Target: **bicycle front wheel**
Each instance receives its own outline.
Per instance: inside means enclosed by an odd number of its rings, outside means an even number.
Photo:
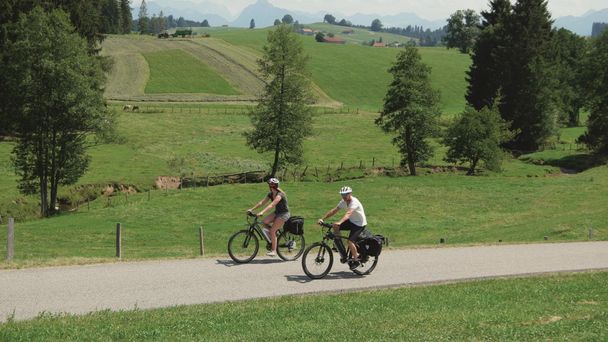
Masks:
[[[248,230],[241,230],[232,235],[229,239],[228,244],[228,252],[231,258],[237,263],[245,263],[249,262],[254,259],[258,252],[259,246],[259,242],[257,236]]]
[[[309,246],[304,252],[302,259],[302,267],[307,276],[313,279],[320,279],[326,276],[329,272],[333,264],[333,254],[330,247],[323,243],[318,242]]]
[[[285,231],[281,231],[277,237],[277,253],[280,258],[286,261],[293,261],[299,258],[302,254],[304,250],[305,244],[305,240],[303,235],[296,235]]]

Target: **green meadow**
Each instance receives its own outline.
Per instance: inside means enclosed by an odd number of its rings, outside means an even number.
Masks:
[[[231,87],[229,83],[205,64],[181,50],[169,50],[165,51],[144,53],[144,55],[150,69],[150,77],[145,88],[145,93],[207,93],[225,95],[235,95],[239,94],[236,90]]]
[[[315,341],[335,340],[338,334],[352,333],[360,340],[439,341],[469,340],[498,341],[545,341],[549,340],[600,341],[608,339],[608,272],[558,275],[516,279],[500,279],[441,285],[325,295],[294,296],[238,302],[176,307],[162,309],[113,312],[105,311],[79,316],[46,314],[29,321],[0,324],[0,340],[13,341],[51,340],[72,341],[144,340],[155,341],[178,340],[235,341],[239,340],[260,341],[272,339],[291,339]],[[345,328],[337,328],[340,322]]]
[[[411,177],[372,177],[331,183],[319,182],[287,182],[282,186],[289,196],[291,212],[306,217],[305,236],[308,242],[320,240],[322,231],[313,223],[340,200],[337,191],[343,185],[350,185],[366,208],[370,230],[389,237],[392,248],[438,245],[440,238],[446,238],[448,245],[509,243],[543,242],[546,236],[549,241],[586,241],[590,227],[594,229],[594,240],[608,240],[608,198],[603,190],[608,186],[608,167],[604,166],[574,175],[546,177],[471,177],[450,173]],[[227,240],[231,234],[244,227],[246,209],[265,196],[268,188],[263,184],[241,184],[192,189],[164,191],[101,198],[73,213],[66,213],[50,219],[17,222],[15,260],[12,264],[1,262],[0,267],[19,267],[31,264],[56,264],[88,261],[113,260],[115,223],[123,224],[123,257],[127,260],[154,258],[195,257],[198,252],[198,226],[204,226],[207,255],[225,257]],[[6,230],[0,230],[0,242],[5,238]],[[6,246],[0,243],[0,255],[4,255]]]

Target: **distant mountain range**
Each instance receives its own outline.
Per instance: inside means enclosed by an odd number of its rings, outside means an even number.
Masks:
[[[296,20],[303,24],[322,22],[325,12],[309,13],[284,9],[274,6],[266,0],[259,0],[255,3],[244,8],[237,17],[233,17],[225,6],[206,1],[196,3],[185,0],[174,1],[170,0],[154,0],[147,2],[149,16],[159,14],[162,9],[164,15],[172,15],[176,18],[181,16],[188,20],[202,21],[206,18],[211,26],[228,25],[238,27],[249,27],[250,21],[253,17],[257,27],[272,26],[276,19],[282,19],[285,14],[289,14]],[[385,27],[393,27],[422,26],[433,30],[446,25],[446,19],[438,20],[426,20],[413,13],[401,13],[393,15],[357,14],[350,16],[345,16],[338,13],[331,13],[338,20],[345,19],[356,25],[371,25],[372,20],[379,18]],[[597,11],[590,11],[579,17],[569,16],[556,18],[553,26],[566,28],[580,35],[591,35],[592,22],[608,22],[608,8]],[[135,0],[133,4],[133,17],[137,19],[139,12],[139,2]]]
[[[563,27],[567,29],[580,35],[589,36],[591,35],[592,27],[593,22],[608,22],[608,8],[602,10],[596,11],[590,11],[579,17],[569,16],[561,17],[556,19],[554,23],[554,27]]]

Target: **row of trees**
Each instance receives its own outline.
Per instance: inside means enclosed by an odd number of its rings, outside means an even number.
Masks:
[[[138,19],[134,20],[132,26],[133,30],[142,34],[155,34],[155,35],[168,29],[179,27],[211,27],[207,19],[205,19],[201,22],[185,19],[182,17],[175,19],[173,15],[165,16],[162,9],[158,15],[154,13],[151,18],[148,14],[146,0],[142,0],[139,11]]]
[[[0,129],[0,135],[13,140],[15,144],[12,153],[13,164],[19,179],[19,190],[25,194],[38,194],[40,199],[40,211],[42,216],[49,216],[55,212],[59,185],[73,184],[86,172],[90,159],[86,153],[88,147],[111,136],[114,120],[112,114],[107,110],[103,99],[104,71],[108,69],[105,59],[97,55],[105,21],[98,3],[75,1],[9,1],[0,3],[1,23],[0,56],[3,66],[0,70]]]
[[[370,25],[371,26],[359,25],[354,25],[349,21],[343,19],[340,21],[336,21],[336,18],[330,14],[326,14],[324,17],[324,22],[334,25],[363,28],[376,32],[383,32],[401,35],[413,38],[417,38],[419,41],[418,45],[423,46],[436,46],[442,44],[443,37],[446,35],[446,30],[447,26],[436,30],[424,29],[423,26],[413,26],[409,25],[405,28],[397,27],[384,27],[380,19],[374,19]]]

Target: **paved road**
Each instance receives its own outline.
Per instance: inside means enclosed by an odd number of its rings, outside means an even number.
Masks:
[[[608,242],[579,243],[515,245],[401,250],[383,252],[378,267],[371,275],[364,277],[355,276],[344,264],[334,264],[332,271],[325,279],[312,281],[304,275],[300,262],[284,262],[264,257],[245,265],[236,265],[229,258],[138,262],[0,271],[0,322],[12,315],[17,319],[33,318],[40,312],[65,312],[77,314],[104,309],[121,310],[137,308],[141,309],[296,294],[351,290],[493,277],[552,272],[597,269],[608,269]]]

